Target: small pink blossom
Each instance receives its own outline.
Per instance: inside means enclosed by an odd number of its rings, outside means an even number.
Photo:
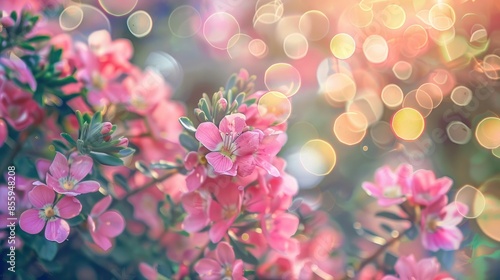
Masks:
[[[289,213],[275,213],[271,215],[268,214],[262,217],[261,223],[261,227],[264,235],[268,241],[270,247],[279,252],[291,255],[297,254],[299,249],[298,247],[298,243],[296,239],[291,238],[296,232],[298,228],[299,224],[299,219],[295,216]]]
[[[7,126],[4,120],[2,119],[0,119],[0,146],[1,148],[7,139],[8,135],[8,133]]]
[[[241,280],[246,279],[243,275],[243,262],[240,260],[236,260],[235,255],[233,249],[229,244],[225,242],[220,242],[217,246],[215,250],[211,256],[206,257],[197,262],[194,269],[199,275],[202,280],[215,280],[226,279]]]
[[[189,232],[197,232],[204,228],[209,223],[208,210],[209,199],[208,194],[201,192],[194,191],[196,192],[186,193],[181,199],[183,207],[187,214],[187,215],[184,219],[182,226],[185,231]]]
[[[413,254],[408,256],[399,258],[395,265],[395,270],[398,275],[398,277],[390,275],[385,276],[382,280],[405,280],[409,279],[416,280],[454,280],[452,278],[440,273],[440,264],[435,257],[422,259],[417,262]]]
[[[49,172],[46,177],[47,181],[47,185],[53,188],[58,193],[72,196],[76,196],[85,193],[95,192],[99,189],[100,185],[97,181],[81,181],[91,170],[93,165],[93,161],[89,156],[81,155],[76,156],[69,161],[63,154],[57,152],[53,161],[49,168]]]
[[[419,170],[414,173],[411,181],[412,201],[417,204],[427,206],[442,198],[450,189],[452,185],[453,181],[448,177],[444,177],[436,179],[434,172],[430,170]]]
[[[250,159],[244,157],[249,155],[257,150],[259,142],[259,133],[255,131],[249,131],[245,122],[245,116],[239,113],[225,116],[220,123],[219,128],[214,124],[210,122],[201,123],[198,127],[195,136],[210,152],[206,156],[207,161],[214,169],[217,173],[234,176],[238,173],[238,162],[241,161],[242,166],[251,165]]]
[[[447,205],[448,199],[446,196],[442,196],[441,199],[431,205],[426,207],[422,212],[421,222],[422,240],[423,246],[427,249],[433,251],[438,251],[439,249],[448,250],[457,250],[460,246],[460,244],[463,239],[463,234],[457,226],[463,219],[462,213],[464,214],[468,212],[468,207],[464,204],[460,202],[453,202]]]
[[[22,213],[20,219],[20,227],[26,232],[32,234],[38,234],[45,226],[45,237],[47,240],[54,241],[61,243],[68,237],[70,230],[70,225],[63,219],[69,219],[75,217],[80,213],[82,206],[76,198],[72,197],[66,196],[54,203],[57,194],[51,189],[45,185],[39,182],[34,182],[35,187],[27,194],[31,203],[36,209],[29,209]]]
[[[408,195],[410,191],[409,185],[412,174],[412,166],[405,164],[401,165],[393,172],[389,166],[384,166],[378,169],[375,174],[375,183],[367,182],[363,182],[362,188],[371,196],[376,197],[380,206],[387,206],[399,204],[406,200],[406,195]]]
[[[198,152],[189,152],[185,157],[184,162],[184,166],[188,172],[186,178],[186,184],[189,191],[193,191],[199,188],[206,179],[207,178],[206,161],[204,156]]]
[[[92,238],[95,243],[101,248],[106,251],[112,246],[110,239],[115,237],[122,233],[124,229],[125,225],[124,219],[120,213],[114,210],[106,211],[106,210],[110,205],[112,200],[111,196],[107,196],[95,204],[91,211],[87,221],[89,230]]]
[[[241,210],[242,200],[242,193],[237,186],[229,185],[221,188],[218,188],[216,193],[214,194],[216,199],[210,201],[209,210],[209,217],[213,224],[209,231],[210,238],[213,243],[217,243],[224,237],[228,230],[239,215]]]
[[[31,90],[35,91],[37,86],[36,81],[31,71],[25,63],[24,61],[19,58],[15,57],[11,59],[4,57],[0,57],[0,64],[10,69],[14,73],[16,78],[22,83],[27,84]]]
[[[0,79],[0,114],[15,130],[20,131],[25,129],[35,123],[42,121],[44,113],[38,104],[33,99],[33,95],[20,88],[12,82]]]

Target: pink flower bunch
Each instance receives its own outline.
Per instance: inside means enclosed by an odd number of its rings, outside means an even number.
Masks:
[[[378,203],[382,206],[399,205],[403,204],[409,207],[403,207],[404,210],[409,208],[413,209],[410,216],[418,220],[412,221],[419,224],[421,231],[422,243],[425,248],[432,251],[436,251],[440,249],[447,250],[455,250],[459,248],[460,244],[463,239],[463,235],[458,227],[464,217],[462,215],[468,211],[468,207],[464,204],[460,202],[453,202],[449,204],[447,194],[453,183],[451,179],[447,177],[436,178],[434,172],[430,170],[418,170],[413,172],[412,167],[408,165],[401,165],[394,172],[387,166],[382,167],[377,170],[375,174],[375,182],[365,182],[362,186],[365,191],[370,195],[377,198]]]
[[[445,272],[440,272],[440,264],[435,257],[429,258],[425,258],[417,261],[413,255],[408,256],[400,257],[395,265],[395,270],[398,276],[387,275],[382,278],[382,280],[404,280],[408,279],[421,280],[454,280]]]
[[[243,264],[242,260],[237,260],[232,247],[227,242],[222,242],[217,245],[215,250],[206,254],[205,257],[197,262],[194,268],[202,280],[211,280],[226,279],[242,280],[246,279],[243,275]]]

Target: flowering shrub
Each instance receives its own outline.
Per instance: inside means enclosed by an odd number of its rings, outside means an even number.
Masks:
[[[373,175],[355,177],[355,190],[364,190],[368,196],[353,190],[350,209],[341,200],[347,197],[341,190],[329,207],[315,202],[292,174],[294,160],[282,155],[287,143],[289,130],[287,122],[281,118],[281,108],[263,109],[267,92],[261,85],[262,77],[252,76],[244,69],[230,76],[225,85],[211,95],[203,93],[195,108],[174,99],[174,89],[155,67],[140,68],[132,62],[134,47],[128,39],[114,39],[106,29],[92,32],[84,42],[69,34],[52,30],[40,17],[43,8],[59,6],[58,1],[42,4],[37,1],[8,1],[0,6],[0,126],[0,170],[5,173],[0,189],[1,244],[7,252],[15,251],[15,274],[6,273],[6,279],[130,279],[418,279],[455,279],[458,275],[446,260],[447,252],[460,250],[471,242],[475,251],[480,246],[494,248],[490,241],[480,237],[469,238],[471,233],[464,229],[465,217],[474,210],[464,203],[452,198],[453,180],[437,170],[418,169],[405,161],[379,167]],[[10,218],[15,218],[21,230],[9,230]],[[326,192],[318,196],[326,205]],[[3,204],[15,197],[15,204]],[[303,165],[315,164],[301,159]]]

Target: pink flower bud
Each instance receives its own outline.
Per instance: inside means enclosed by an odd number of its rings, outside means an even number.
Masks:
[[[219,105],[222,110],[226,110],[227,108],[227,104],[228,106],[227,100],[224,98],[222,98],[218,100]]]
[[[15,24],[14,20],[10,17],[9,16],[5,16],[0,19],[0,24],[5,27],[10,27],[14,25]]]
[[[118,142],[117,146],[125,147],[128,147],[129,141],[127,138],[121,138],[119,144]]]
[[[104,122],[103,124],[102,122],[101,134],[103,135],[107,134],[111,131],[112,127],[112,124],[109,122]]]

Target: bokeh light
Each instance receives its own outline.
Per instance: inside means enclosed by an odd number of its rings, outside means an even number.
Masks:
[[[402,90],[398,85],[394,84],[390,84],[388,85],[387,85],[382,89],[381,98],[385,105],[390,108],[395,108],[401,105],[403,101],[404,95]]]
[[[328,18],[323,12],[316,10],[311,10],[301,15],[299,22],[299,27],[300,31],[308,40],[315,41],[319,40],[323,38],[327,35],[329,31],[330,23]]]
[[[496,177],[497,178],[492,178],[483,183],[479,188],[479,191],[484,195],[485,201],[485,206],[484,210],[480,216],[476,220],[479,227],[482,231],[486,235],[496,241],[500,241],[500,231],[498,230],[498,226],[500,223],[500,178]]]
[[[79,6],[75,5],[71,5],[71,6],[66,7],[61,13],[59,17],[59,23],[62,30],[66,31],[70,31],[75,29],[82,23],[84,14],[82,10]]]
[[[235,58],[242,59],[248,58],[252,55],[248,46],[252,40],[250,36],[246,34],[238,33],[231,37],[228,43],[227,51],[230,58],[233,59],[237,59]]]
[[[406,20],[406,15],[405,11],[401,6],[393,4],[386,6],[382,11],[381,15],[382,21],[385,26],[390,29],[398,29],[403,26]]]
[[[448,136],[451,141],[457,144],[465,144],[469,142],[472,137],[472,132],[470,128],[462,122],[458,121],[453,121],[448,124],[446,129],[447,133]]]
[[[500,147],[494,149],[492,149],[492,153],[495,157],[500,158]]]
[[[391,147],[396,139],[389,123],[384,121],[380,121],[370,126],[370,135],[374,143],[378,146],[382,148]]]
[[[468,211],[464,213],[461,213],[459,207],[457,207],[458,212],[463,216],[468,219],[472,219],[476,218],[481,215],[485,208],[486,204],[485,198],[483,194],[478,189],[474,187],[469,185],[465,185],[456,193],[455,198],[455,202],[460,202],[464,204],[468,207]]]
[[[338,140],[342,143],[348,145],[354,145],[360,143],[363,139],[366,134],[368,123],[364,115],[356,112],[348,112],[342,114],[338,116],[334,123],[333,131]]]
[[[141,10],[135,12],[128,17],[127,21],[127,25],[128,27],[130,32],[135,36],[139,38],[148,35],[151,31],[153,26],[153,22],[151,16],[146,12]]]
[[[164,52],[152,52],[147,56],[145,63],[146,68],[152,69],[161,74],[163,78],[169,85],[175,89],[181,85],[183,80],[184,72],[180,64],[175,58],[168,54]]]
[[[488,117],[480,121],[476,128],[475,134],[476,138],[480,145],[488,149],[494,149],[500,147],[500,118],[496,117]]]
[[[290,34],[284,39],[283,46],[284,51],[287,56],[292,59],[300,59],[306,56],[307,53],[309,48],[309,44],[305,36],[299,33],[294,33]]]
[[[196,34],[200,29],[202,25],[202,21],[201,16],[197,10],[193,7],[188,5],[182,5],[173,10],[169,17],[168,23],[169,28],[173,35],[181,38],[185,38],[190,37]]]
[[[268,48],[266,44],[263,40],[259,39],[253,39],[249,42],[248,47],[248,49],[251,54],[256,57],[259,58],[265,57],[268,52]]]
[[[300,160],[304,168],[305,169],[312,174],[319,176],[323,176],[329,174],[333,169],[336,163],[336,153],[333,147],[327,142],[323,140],[319,139],[315,139],[309,141],[303,145],[300,151]]]
[[[136,6],[138,2],[138,0],[122,0],[118,1],[112,0],[99,0],[99,3],[101,6],[108,14],[116,16],[123,16],[131,12]]]
[[[417,89],[416,96],[418,102],[421,96],[427,96],[431,99],[432,107],[433,108],[434,108],[438,107],[441,103],[443,99],[443,94],[440,88],[436,84],[432,83],[424,83]],[[421,106],[425,106],[425,102],[424,100],[424,104],[420,104]]]
[[[406,28],[403,34],[403,46],[402,51],[406,56],[413,57],[417,55],[427,46],[428,42],[428,35],[426,29],[420,25],[415,24]]]
[[[449,5],[445,3],[435,3],[429,11],[429,22],[432,27],[437,30],[443,31],[452,28],[456,20],[455,15],[454,9]]]
[[[387,58],[389,54],[389,50],[387,42],[382,36],[378,35],[372,35],[367,37],[363,44],[363,52],[368,61],[375,63],[380,63],[384,62]]]
[[[346,59],[352,56],[355,51],[356,47],[354,39],[348,34],[344,33],[339,33],[334,36],[331,40],[330,45],[330,50],[334,56],[340,59]]]
[[[266,86],[269,91],[277,91],[283,94],[288,97],[292,96],[297,93],[300,88],[301,84],[301,76],[297,69],[291,65],[286,63],[277,63],[270,66],[266,71],[264,75],[264,81]]]
[[[356,92],[356,85],[352,78],[347,75],[343,73],[335,73],[328,77],[323,85],[324,92],[325,96],[335,102],[346,102],[350,100],[355,96]]]
[[[461,106],[465,106],[469,104],[472,99],[473,95],[472,91],[467,87],[463,86],[458,86],[453,89],[453,90],[450,97],[453,102],[457,105]]]
[[[240,27],[238,22],[235,17],[230,14],[226,12],[219,12],[211,15],[207,18],[203,26],[203,34],[206,41],[213,47],[217,49],[223,50],[227,49],[229,40],[236,34],[240,33]]]
[[[500,79],[500,57],[494,54],[490,54],[486,56],[485,57],[483,61],[483,70],[485,74],[485,75],[491,79],[496,80]]]
[[[416,110],[412,108],[402,108],[396,112],[393,116],[391,124],[393,130],[396,135],[400,138],[408,141],[415,140],[420,137],[424,130],[425,122],[423,116]]]
[[[261,117],[266,119],[271,118],[274,120],[275,125],[283,123],[287,120],[291,113],[291,103],[287,97],[280,92],[275,91],[271,91],[266,93],[259,99],[258,104],[258,111]]]
[[[74,40],[86,42],[89,36],[95,31],[104,30],[111,32],[111,25],[109,20],[105,14],[100,10],[93,6],[84,4],[80,4],[76,5],[71,5],[64,9],[59,16],[59,25],[62,30],[69,32],[72,36]]]
[[[282,1],[278,0],[267,0],[263,1],[257,1],[256,6],[256,11],[253,18],[253,22],[254,26],[258,25],[260,23],[268,25],[268,24],[272,24],[280,20],[282,16],[284,11],[284,7]]]
[[[349,9],[347,9],[347,16],[351,24],[359,28],[365,27],[371,24],[373,20],[374,16],[373,10],[372,9],[368,9],[366,5],[355,4]]]
[[[393,66],[392,70],[394,74],[398,79],[403,81],[409,79],[413,71],[413,68],[411,64],[405,61],[397,61]]]
[[[384,106],[383,102],[380,98],[379,94],[371,91],[360,91],[353,100],[349,101],[346,105],[346,112],[355,112],[364,115],[369,125],[370,125],[380,120],[383,114]],[[359,126],[363,126],[362,122]]]
[[[431,97],[424,91],[420,92],[417,99],[417,90],[412,90],[405,95],[403,102],[403,107],[408,108],[412,108],[418,111],[423,117],[427,117],[431,112],[433,107],[433,103]]]

